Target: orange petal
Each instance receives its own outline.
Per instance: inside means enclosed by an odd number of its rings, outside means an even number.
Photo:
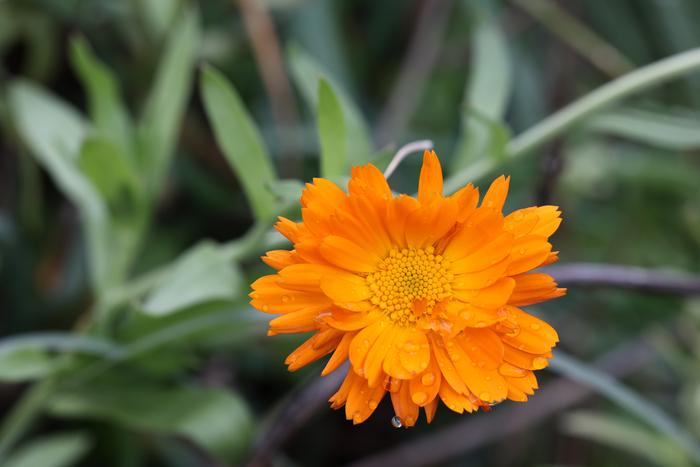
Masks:
[[[532,234],[543,236],[547,238],[551,236],[558,228],[562,221],[560,217],[561,213],[557,206],[541,206],[535,208],[539,219],[538,223],[533,229]]]
[[[373,271],[380,258],[375,255],[371,252],[363,249],[355,243],[343,237],[331,235],[324,238],[320,246],[320,252],[326,260],[334,265],[353,272],[369,272]]]
[[[483,199],[482,203],[482,207],[484,207],[498,211],[502,210],[507,196],[509,185],[510,177],[506,177],[502,175],[493,181]]]
[[[364,363],[370,350],[380,335],[386,331],[387,323],[383,321],[378,321],[363,329],[355,336],[351,342],[349,350],[349,355],[352,366],[356,373],[364,377]]]
[[[320,292],[320,284],[322,275],[336,272],[342,274],[342,271],[329,266],[314,264],[296,264],[285,268],[278,273],[278,278],[277,283],[283,288],[305,292]]]
[[[295,243],[299,237],[301,225],[294,222],[288,219],[283,217],[279,217],[278,221],[275,225],[276,230],[277,230],[284,236],[294,243]]]
[[[405,239],[408,246],[419,248],[423,248],[433,244],[439,239],[446,235],[455,225],[458,207],[454,201],[449,199],[439,199],[428,205],[424,205],[420,208],[409,213],[405,223]]]
[[[348,190],[351,195],[359,196],[374,197],[389,199],[392,197],[391,190],[384,176],[378,168],[371,164],[361,166],[352,167],[351,174],[351,178],[348,184]]]
[[[274,269],[279,270],[291,265],[301,263],[302,260],[295,251],[284,250],[271,250],[261,257],[262,261]]]
[[[353,421],[353,424],[358,424],[363,422],[374,412],[386,392],[381,384],[373,388],[368,387],[366,380],[360,377],[356,377],[354,383],[350,389],[347,398],[345,409],[346,419]]]
[[[559,341],[557,333],[548,323],[525,312],[516,307],[510,306],[505,306],[508,313],[508,320],[517,324],[519,331],[516,335],[512,336],[505,334],[502,337],[503,341],[521,350],[535,354],[547,353]]]
[[[450,196],[450,198],[456,200],[458,207],[458,211],[457,222],[463,222],[475,211],[479,198],[479,191],[470,182],[468,185],[462,188]]]
[[[428,367],[430,360],[430,346],[427,338],[424,332],[413,328],[398,328],[396,334],[394,346],[397,350],[401,366],[413,376],[423,371]],[[397,376],[387,371],[391,376]]]
[[[342,337],[343,333],[331,329],[318,332],[306,341],[288,356],[284,363],[288,365],[289,371],[295,371],[308,364],[319,359],[332,352],[339,343]]]
[[[453,297],[464,302],[466,302],[478,307],[489,309],[494,309],[499,308],[506,304],[515,286],[515,281],[508,277],[502,277],[493,284],[482,289],[474,290],[453,290]]]
[[[504,350],[503,344],[499,336],[489,329],[481,329],[467,328],[455,339],[461,346],[472,362],[475,362],[479,368],[492,369],[498,369],[503,362]]]
[[[317,211],[324,211],[329,214],[335,210],[345,206],[347,195],[336,184],[326,179],[320,178],[314,178],[312,183],[307,183],[305,188],[302,192],[300,203],[303,207],[310,208]]]
[[[384,379],[384,373],[382,370],[384,361],[388,353],[392,346],[395,337],[395,333],[391,327],[385,327],[368,352],[364,361],[364,377],[367,379],[369,387],[375,387],[378,383]]]
[[[412,401],[421,407],[425,407],[434,401],[438,393],[442,379],[438,364],[435,358],[431,358],[429,365],[422,373],[411,379],[409,385]]]
[[[455,274],[460,274],[482,270],[499,262],[509,255],[513,246],[514,239],[512,235],[504,232],[466,256],[458,260],[453,262],[450,269]]]
[[[499,402],[507,397],[507,386],[503,377],[499,374],[498,370],[479,367],[477,362],[471,360],[458,341],[451,340],[447,340],[445,344],[448,354],[456,369],[460,377],[464,382],[472,393],[485,402]]]
[[[429,425],[432,421],[434,417],[438,404],[438,398],[434,398],[430,403],[425,406],[424,405],[424,410],[426,417],[427,422]]]
[[[364,278],[344,271],[334,270],[336,271],[329,271],[320,278],[320,288],[330,299],[337,303],[359,302],[370,298],[371,294],[369,289],[366,284]]]
[[[537,215],[536,208],[531,207],[517,210],[505,217],[503,229],[513,234],[515,238],[518,238],[531,233],[539,221],[539,216]]]
[[[557,284],[552,277],[547,274],[539,273],[514,275],[513,277],[516,283],[512,294],[509,300],[509,304],[516,306],[523,306],[538,303],[560,297],[566,294],[566,289],[557,287]]]
[[[328,325],[336,329],[346,331],[355,331],[366,327],[382,318],[383,314],[372,309],[367,312],[358,312],[352,311],[332,305],[330,314],[322,314],[321,319]]]
[[[299,311],[288,313],[274,319],[269,322],[269,328],[268,335],[274,335],[282,333],[300,333],[312,331],[319,328],[319,322],[317,319],[319,312],[313,309]]]
[[[420,205],[415,198],[405,195],[401,195],[389,201],[387,206],[385,226],[393,243],[399,247],[403,248],[407,246],[405,238],[405,231],[407,220],[410,214],[420,208]]]
[[[400,418],[403,426],[408,428],[415,425],[418,417],[419,409],[418,405],[411,400],[409,385],[408,381],[401,381],[398,391],[391,393],[392,404],[396,415]]]
[[[517,367],[525,369],[534,370],[542,369],[548,366],[548,359],[551,358],[551,353],[537,354],[533,354],[519,349],[505,342],[504,343],[504,360],[509,363]]]
[[[418,189],[418,199],[421,204],[428,204],[437,199],[442,197],[443,185],[443,181],[442,172],[439,160],[434,151],[425,151],[423,157],[423,163],[420,174]]]
[[[330,307],[331,301],[319,291],[315,293],[286,289],[278,285],[279,275],[268,275],[260,278],[254,282],[251,286],[253,290],[250,294],[252,306],[264,312],[273,313],[288,313],[303,310],[308,310],[312,309],[320,312]]]
[[[511,255],[511,261],[507,269],[506,273],[511,276],[526,272],[541,266],[549,256],[552,246],[547,241],[545,237],[534,235],[528,235],[523,237],[516,239],[512,246]]]
[[[440,388],[439,393],[440,398],[449,409],[461,414],[466,410],[466,411],[470,413],[478,409],[478,406],[473,403],[468,397],[456,391],[451,385],[443,383]]]
[[[480,289],[491,285],[504,275],[510,261],[510,257],[506,257],[495,264],[490,266],[483,270],[455,275],[452,285],[453,289]]]
[[[444,378],[442,385],[444,387],[446,383],[453,388],[453,390],[459,393],[464,393],[468,392],[468,389],[461,378],[448,354],[441,336],[434,334],[430,334],[430,338],[434,355],[441,373]]]
[[[447,306],[446,309],[451,319],[457,326],[461,330],[466,327],[477,328],[483,328],[494,324],[504,319],[504,316],[498,310],[492,309],[486,309],[456,300],[452,300]]]
[[[352,332],[348,332],[343,335],[341,340],[338,344],[333,354],[322,371],[320,376],[326,376],[334,371],[347,360],[349,352],[349,346],[356,333]]]

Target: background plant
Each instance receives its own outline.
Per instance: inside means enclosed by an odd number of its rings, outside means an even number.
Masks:
[[[293,465],[433,465],[454,459],[476,465],[615,465],[641,460],[658,465],[700,464],[697,419],[697,306],[688,296],[700,294],[700,194],[698,189],[700,38],[693,28],[700,6],[688,0],[595,2],[427,0],[403,3],[239,0],[235,2],[6,0],[0,3],[0,247],[0,382],[0,462],[4,465],[207,465],[274,462]],[[551,271],[571,291],[566,299],[538,310],[560,330],[561,348],[539,394],[527,405],[502,405],[489,414],[460,418],[443,412],[432,425],[405,432],[391,429],[388,410],[360,428],[350,426],[324,403],[335,384],[332,378],[316,380],[317,367],[288,375],[280,358],[299,343],[294,337],[261,338],[266,325],[247,305],[248,284],[265,271],[256,256],[282,241],[269,228],[277,215],[299,216],[295,206],[303,181],[319,175],[342,182],[350,166],[373,161],[383,169],[403,142],[431,138],[449,170],[448,190],[499,172],[513,175],[513,208],[533,202],[561,204],[567,219],[557,240],[563,263]],[[406,159],[390,179],[396,191],[414,191],[418,160]]]

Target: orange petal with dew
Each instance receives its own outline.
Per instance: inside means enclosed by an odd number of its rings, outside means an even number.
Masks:
[[[501,307],[506,304],[515,286],[515,281],[508,277],[502,277],[490,286],[476,290],[457,290],[453,291],[453,297],[461,301],[466,302],[478,307],[489,309],[495,309]]]
[[[502,175],[493,181],[483,198],[481,206],[498,211],[502,210],[506,199],[509,187],[510,177],[506,177]]]
[[[455,274],[460,274],[482,270],[497,263],[505,258],[510,254],[514,240],[512,235],[504,232],[466,256],[452,263],[450,270]]]
[[[504,347],[500,337],[495,333],[489,329],[484,329],[466,328],[455,340],[459,343],[472,362],[475,362],[478,367],[488,369],[498,369],[503,362]]]
[[[431,358],[429,365],[422,373],[410,380],[409,387],[412,401],[421,407],[425,407],[433,402],[437,395],[442,381],[441,373],[436,360]]]
[[[545,237],[534,235],[528,235],[515,240],[511,252],[511,260],[506,273],[511,276],[523,273],[539,267],[545,262],[551,252],[552,245],[546,241]]]
[[[546,322],[513,306],[507,306],[506,309],[509,315],[508,320],[515,323],[519,328],[519,332],[512,336],[506,334],[502,336],[503,341],[520,350],[535,354],[540,354],[548,352],[559,340],[557,332]]]
[[[398,391],[391,394],[391,400],[395,413],[401,420],[403,427],[409,427],[414,426],[417,420],[419,411],[419,406],[412,401],[408,381],[402,381]]]

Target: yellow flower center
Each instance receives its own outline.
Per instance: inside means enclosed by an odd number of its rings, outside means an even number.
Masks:
[[[449,271],[449,261],[439,255],[435,255],[434,248],[431,246],[424,249],[392,249],[387,257],[380,262],[376,270],[368,275],[366,279],[368,286],[372,292],[371,302],[380,308],[394,323],[404,326],[409,326],[415,324],[421,313],[431,313],[435,304],[451,295],[451,282],[455,276]]]

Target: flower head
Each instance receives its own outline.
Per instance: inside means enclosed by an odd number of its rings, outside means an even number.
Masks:
[[[529,272],[558,260],[548,240],[562,222],[556,206],[530,207],[502,215],[510,179],[502,176],[493,182],[479,205],[479,193],[471,184],[448,197],[442,195],[442,171],[435,152],[425,152],[417,199],[406,195],[394,196],[381,172],[371,164],[353,168],[347,193],[328,180],[318,178],[306,186],[301,198],[303,223],[281,218],[276,228],[293,243],[293,250],[271,250],[261,259],[278,271],[253,282],[252,305],[263,312],[282,315],[270,321],[269,334],[314,332],[310,338],[286,358],[291,372],[332,353],[322,373],[329,374],[349,358],[349,371],[337,393],[330,399],[333,408],[345,407],[346,417],[358,424],[367,419],[389,391],[394,409],[404,427],[414,425],[422,406],[430,423],[440,400],[454,412],[471,412],[508,399],[525,402],[538,386],[533,371],[546,367],[558,337],[552,326],[520,309],[524,306],[559,297],[565,293],[548,274]]]

